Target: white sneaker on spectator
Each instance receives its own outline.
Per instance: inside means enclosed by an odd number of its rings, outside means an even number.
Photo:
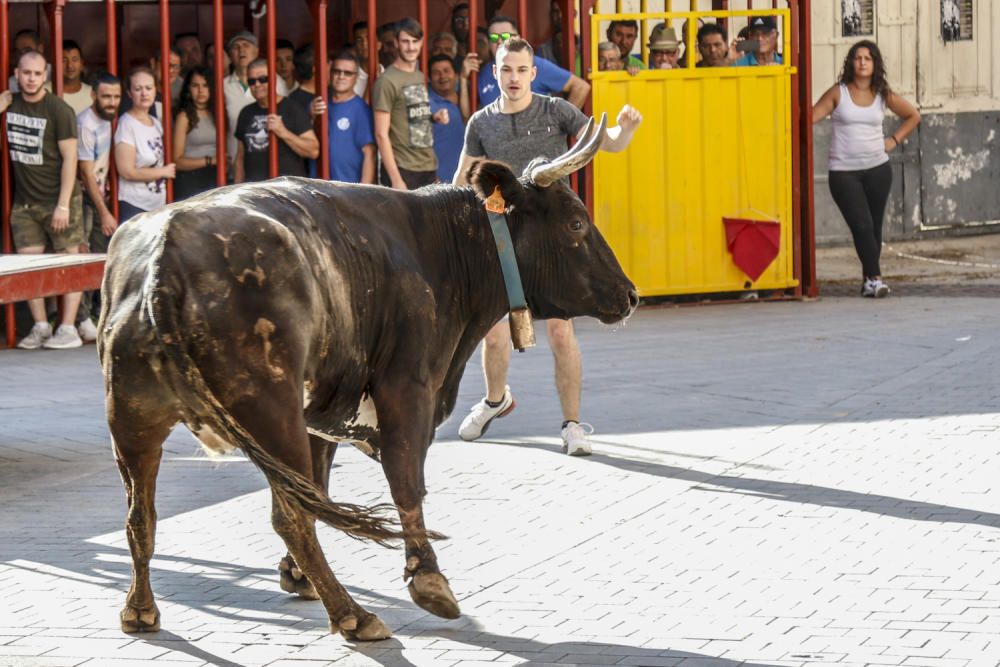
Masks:
[[[879,277],[874,279],[865,279],[862,290],[862,296],[872,298],[882,298],[888,295],[891,290]]]
[[[573,456],[587,456],[592,453],[591,446],[587,436],[593,433],[594,429],[589,423],[581,423],[570,421],[561,431],[561,435],[563,442],[563,453]]]
[[[54,335],[42,343],[42,347],[46,349],[70,349],[80,347],[84,344],[78,333],[75,326],[63,324],[59,326]]]
[[[48,340],[52,335],[51,325],[47,322],[36,322],[28,335],[18,342],[17,346],[19,349],[32,350],[41,348],[44,342]]]
[[[96,326],[90,318],[86,318],[77,326],[78,333],[84,344],[85,343],[91,343],[97,341],[98,332]]]
[[[473,406],[470,412],[461,423],[459,430],[459,436],[466,441],[473,441],[481,437],[487,430],[494,419],[503,417],[510,413],[516,405],[511,393],[509,386],[505,386],[504,395],[499,405],[494,407],[487,404],[485,398]]]

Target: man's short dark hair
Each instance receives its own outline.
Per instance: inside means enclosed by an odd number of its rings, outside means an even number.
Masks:
[[[101,71],[94,77],[94,90],[98,89],[100,85],[121,85],[121,80],[115,75],[107,71]]]
[[[367,29],[368,25],[367,21],[362,20],[354,23],[351,30],[353,35],[358,31],[362,29]]]
[[[284,49],[295,51],[295,46],[290,40],[286,39],[277,39],[275,43],[275,51],[279,50]]]
[[[183,39],[188,38],[193,38],[201,44],[199,35],[195,32],[183,32],[176,35],[173,42],[175,46]]]
[[[78,51],[82,58],[82,50],[79,44],[75,40],[69,39],[65,39],[62,46],[64,54],[69,51],[74,50]]]
[[[36,44],[41,44],[42,42],[40,34],[36,31],[32,29],[23,29],[14,34],[14,40],[20,37],[25,36],[30,36]]]
[[[170,53],[179,57],[183,57],[181,53],[175,46],[171,45],[169,48]],[[162,51],[158,49],[153,53],[152,58],[158,62],[160,61]]]
[[[455,64],[451,57],[446,54],[441,53],[433,56],[428,60],[428,70],[430,70],[435,63],[442,62],[448,62],[451,66],[454,71],[455,69]]]
[[[401,32],[405,32],[418,39],[422,39],[424,35],[423,26],[415,19],[407,17],[401,20],[397,24],[397,34]]]
[[[469,4],[465,2],[462,2],[455,5],[452,10],[452,16],[458,11],[463,9],[468,10],[469,8]]]
[[[398,23],[393,21],[392,21],[381,24],[377,30],[377,35],[379,38],[386,33],[391,32],[395,36],[398,31]]]
[[[487,28],[491,26],[498,23],[510,23],[514,30],[519,32],[519,27],[517,21],[511,17],[505,15],[497,14],[488,21]]]
[[[528,41],[519,37],[515,37],[510,39],[499,47],[497,51],[497,57],[499,57],[502,52],[526,52],[534,59],[534,53],[533,49]]]
[[[717,34],[721,36],[724,42],[728,43],[728,39],[726,31],[719,23],[707,23],[698,30],[696,38],[699,44],[708,36],[712,34]]]
[[[352,48],[343,48],[334,53],[330,60],[330,64],[338,60],[344,60],[352,62],[360,69],[361,61]]]
[[[635,20],[612,20],[609,24],[607,31],[608,36],[614,28],[618,26],[626,27],[630,27],[638,31],[638,22]]]
[[[295,50],[293,57],[294,75],[296,80],[300,82],[307,81],[314,76],[315,58],[315,49],[314,44],[310,43],[302,46]]]

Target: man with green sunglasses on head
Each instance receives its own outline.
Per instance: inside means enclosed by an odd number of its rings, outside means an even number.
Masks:
[[[482,108],[500,97],[500,89],[491,65],[500,45],[513,38],[520,37],[516,22],[510,17],[497,15],[489,22],[488,29],[491,61],[484,68],[474,52],[466,56],[469,68],[478,71],[478,84],[479,103]],[[578,108],[582,108],[590,91],[590,85],[579,77],[547,60],[539,58],[534,62],[538,73],[531,85],[531,92],[548,95],[559,95],[565,93],[568,101]]]

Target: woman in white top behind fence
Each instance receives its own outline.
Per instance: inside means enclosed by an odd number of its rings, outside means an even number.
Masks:
[[[119,178],[118,182],[119,216],[122,223],[140,213],[162,207],[166,202],[166,190],[165,179],[174,179],[176,171],[174,163],[164,165],[164,148],[163,131],[159,119],[150,115],[156,97],[155,84],[152,71],[145,67],[136,67],[130,73],[128,79],[128,93],[132,101],[132,107],[120,117],[114,138],[114,157]]]
[[[863,273],[862,296],[878,298],[888,295],[890,289],[882,280],[880,265],[883,219],[892,179],[888,153],[896,150],[920,122],[920,115],[912,104],[893,92],[888,84],[882,55],[874,42],[863,40],[853,45],[847,54],[838,83],[825,92],[813,108],[812,121],[816,123],[832,115],[832,132],[829,156],[829,185],[832,196],[850,228]],[[887,108],[902,119],[902,124],[888,135],[884,134],[883,125]]]

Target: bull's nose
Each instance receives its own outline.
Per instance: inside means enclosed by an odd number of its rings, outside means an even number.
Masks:
[[[639,297],[637,291],[633,288],[628,291],[627,295],[629,306],[630,312],[635,310],[639,304]]]

